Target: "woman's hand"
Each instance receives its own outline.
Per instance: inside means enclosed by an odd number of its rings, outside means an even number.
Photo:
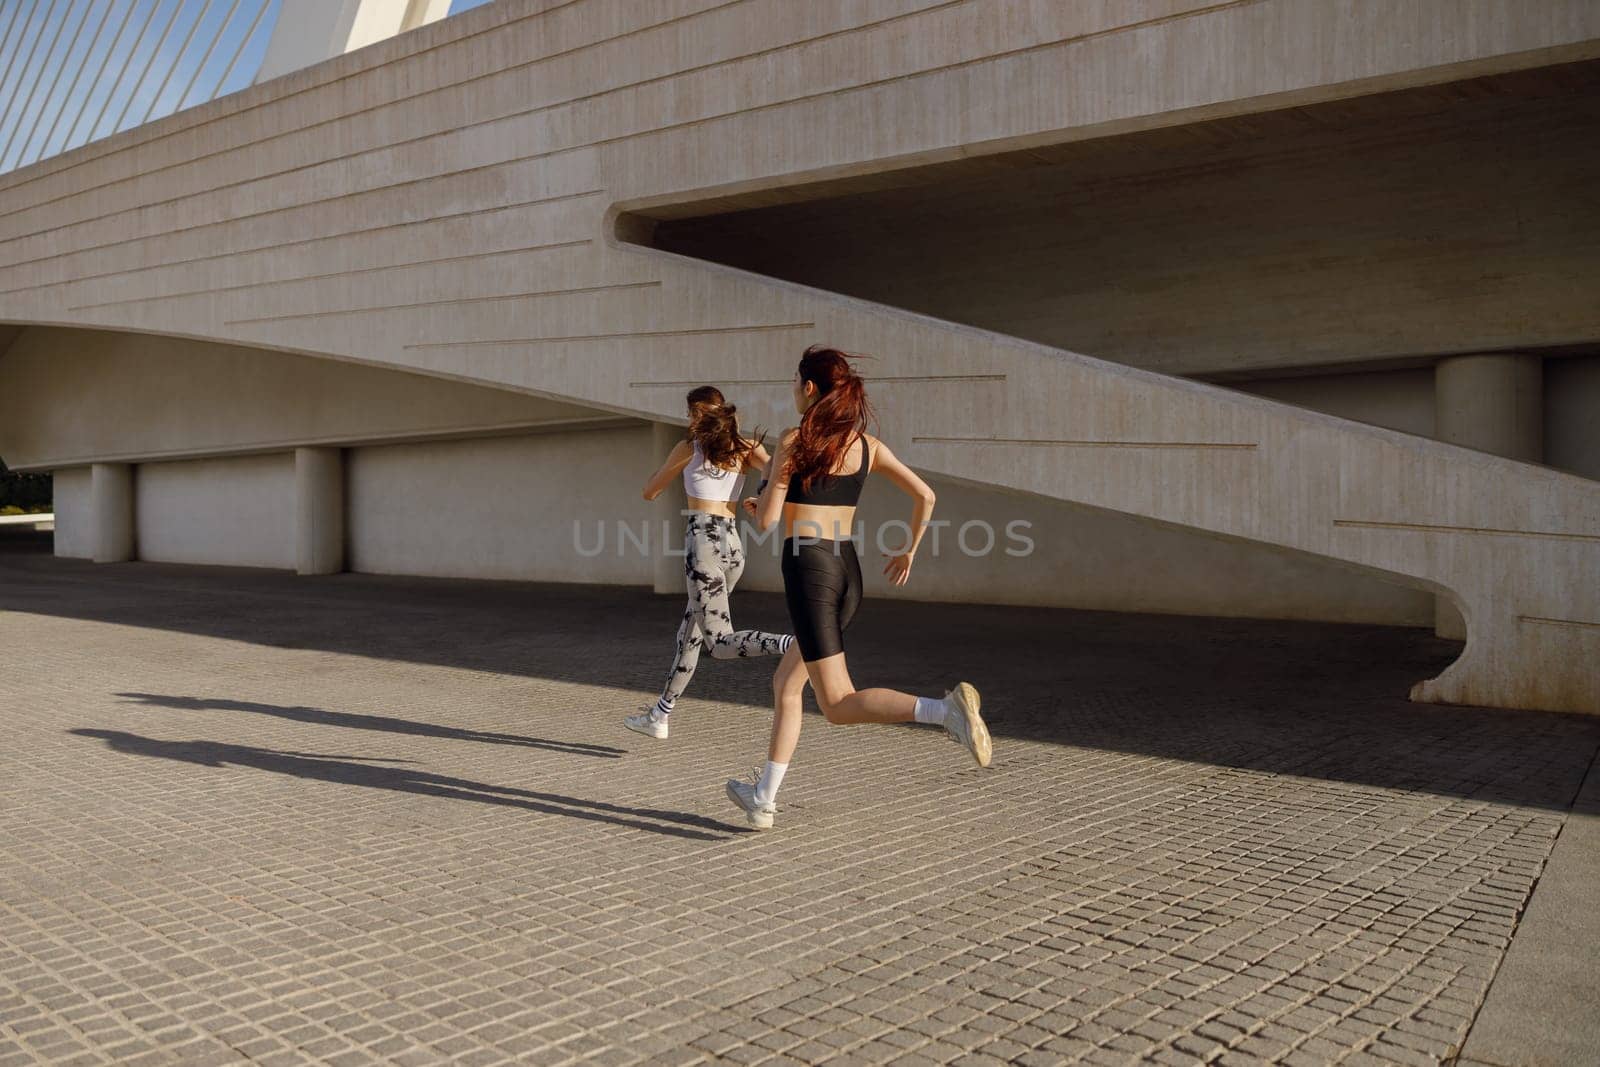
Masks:
[[[756,470],[764,473],[769,471],[771,458],[764,446],[763,440],[757,440],[746,458],[746,470]]]
[[[884,568],[883,573],[888,576],[892,585],[903,586],[908,580],[915,554],[910,551],[892,555],[886,554],[888,561]]]
[[[741,502],[741,507],[753,522],[757,517],[758,497],[750,496],[752,497],[745,497]]]

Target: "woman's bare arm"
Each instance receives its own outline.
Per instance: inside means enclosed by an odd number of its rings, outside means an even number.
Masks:
[[[693,454],[691,445],[685,440],[676,444],[660,467],[645,484],[642,495],[645,500],[652,501],[659,497],[674,480],[681,475]]]
[[[882,472],[895,486],[913,498],[914,502],[910,544],[899,554],[890,555],[884,571],[894,585],[903,585],[908,579],[915,553],[928,527],[936,502],[936,497],[930,486],[895,456],[891,449],[880,441],[872,439],[871,470]]]
[[[754,520],[757,527],[763,531],[769,529],[780,520],[787,495],[788,483],[783,473],[787,452],[792,443],[796,431],[790,428],[781,435],[776,451],[768,467],[768,478],[766,486],[756,501]]]

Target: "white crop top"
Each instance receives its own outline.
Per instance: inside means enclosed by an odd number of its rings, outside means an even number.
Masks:
[[[743,472],[715,467],[707,463],[699,444],[694,442],[692,458],[682,473],[686,494],[693,498],[711,501],[731,501],[738,496],[744,477]]]

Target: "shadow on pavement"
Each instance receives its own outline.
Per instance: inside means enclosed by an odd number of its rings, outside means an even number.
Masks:
[[[1392,789],[1564,810],[1571,804],[1588,758],[1600,743],[1600,718],[1413,704],[1406,697],[1412,683],[1436,675],[1459,654],[1460,645],[1424,630],[1388,626],[1149,615],[1031,607],[925,603],[868,597],[848,634],[855,683],[937,695],[962,678],[980,687],[1002,769],[1009,741],[1027,740]],[[627,587],[465,581],[351,574],[309,579],[269,571],[140,563],[99,566],[0,546],[0,610],[144,627],[251,643],[477,671],[586,687],[585,699],[619,704],[659,691],[681,614],[681,599]],[[560,745],[560,751],[605,757],[608,748],[301,708],[204,699],[203,706],[360,728],[514,744]],[[689,696],[762,710],[770,703],[770,671],[757,661],[704,661]],[[734,614],[740,626],[787,630],[782,595],[740,590]],[[129,694],[150,704],[197,698]],[[765,733],[765,714],[752,724],[753,741]]]
[[[560,753],[616,759],[624,755],[625,750],[604,745],[560,741],[510,734],[452,727],[385,716],[338,712],[304,706],[287,706],[214,698],[124,692],[115,694],[129,703],[183,710],[210,710],[259,714],[295,722],[418,736],[534,748]]]
[[[113,751],[214,767],[244,767],[307,779],[476,802],[617,825],[672,836],[707,841],[724,840],[733,827],[690,813],[634,808],[561,795],[498,786],[417,770],[378,765],[361,757],[293,752],[197,740],[163,741],[120,731],[82,728],[69,731],[72,735],[103,740]]]

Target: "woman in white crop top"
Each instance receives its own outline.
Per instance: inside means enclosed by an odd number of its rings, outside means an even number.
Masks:
[[[628,729],[662,740],[668,736],[670,713],[694,674],[703,647],[718,659],[784,655],[792,641],[791,635],[733,629],[728,599],[744,568],[744,552],[735,514],[740,489],[748,470],[766,470],[770,457],[762,444],[739,434],[735,409],[714,386],[700,386],[688,393],[689,432],[644,486],[644,499],[655,500],[681,472],[687,498],[685,542],[685,573],[688,601],[678,632],[674,662],[659,700],[644,712],[624,719]]]

